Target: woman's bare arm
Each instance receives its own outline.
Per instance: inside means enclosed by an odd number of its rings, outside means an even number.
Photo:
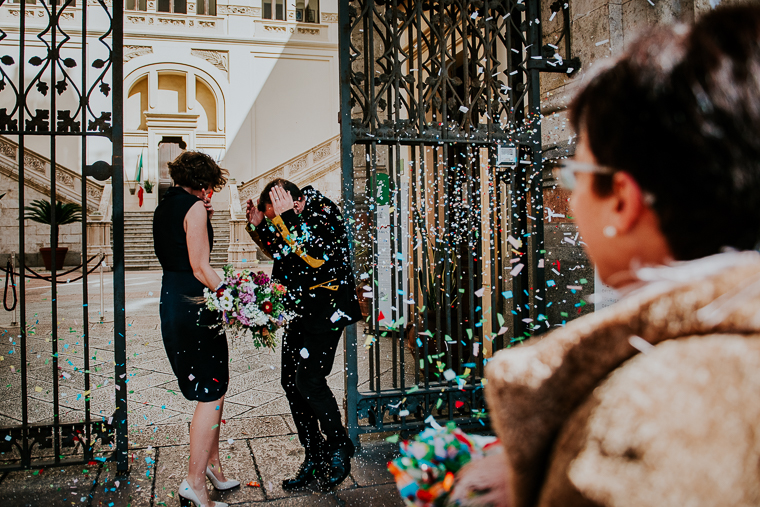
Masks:
[[[193,270],[193,274],[199,281],[212,290],[217,287],[221,280],[219,276],[210,265],[210,247],[208,239],[207,224],[207,210],[202,201],[199,201],[191,207],[185,217],[184,223],[190,263]]]

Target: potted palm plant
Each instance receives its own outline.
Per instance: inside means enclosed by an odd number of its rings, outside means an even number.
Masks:
[[[57,201],[55,207],[55,213],[56,223],[52,233],[56,239],[55,244],[58,245],[59,231],[60,226],[82,221],[82,207],[75,203],[64,203]],[[40,223],[46,224],[52,226],[53,210],[51,203],[45,200],[34,200],[30,205],[25,207],[25,218]],[[51,271],[52,263],[52,248],[48,247],[41,247],[40,252],[46,269]],[[64,261],[68,248],[59,246],[56,250],[56,270],[62,270]]]

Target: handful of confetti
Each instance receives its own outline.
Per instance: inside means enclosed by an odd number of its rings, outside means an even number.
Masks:
[[[204,288],[205,305],[209,310],[221,312],[224,329],[240,335],[250,331],[256,348],[267,347],[273,349],[282,339],[285,324],[295,316],[285,310],[284,299],[287,289],[282,285],[274,281],[264,272],[253,273],[248,269],[236,274],[232,272],[232,266],[228,265],[224,269],[224,278],[215,291]]]
[[[429,507],[447,505],[447,501],[455,482],[457,472],[472,460],[482,458],[487,447],[499,444],[495,437],[483,437],[475,435],[468,435],[456,427],[455,423],[450,422],[444,427],[436,425],[423,431],[411,440],[404,441],[400,444],[401,456],[388,464],[388,468],[394,477],[401,496],[407,506]]]

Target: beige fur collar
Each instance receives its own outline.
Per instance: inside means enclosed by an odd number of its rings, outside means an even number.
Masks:
[[[507,450],[507,458],[513,471],[512,490],[514,507],[527,507],[534,504],[544,478],[544,472],[554,438],[566,419],[609,373],[639,352],[628,340],[637,336],[654,345],[666,340],[688,336],[721,333],[747,334],[760,332],[760,254],[753,252],[731,252],[668,267],[647,270],[641,275],[648,283],[611,307],[573,321],[536,343],[498,352],[486,367],[488,382],[485,391],[494,428]]]

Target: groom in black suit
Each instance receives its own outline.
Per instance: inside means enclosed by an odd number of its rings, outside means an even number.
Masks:
[[[322,194],[310,186],[301,189],[285,179],[275,179],[265,187],[256,206],[250,199],[247,204],[248,232],[264,253],[275,260],[272,277],[288,288],[286,307],[298,315],[289,325],[282,346],[282,375],[281,379],[306,457],[294,478],[283,482],[283,490],[299,489],[318,478],[322,491],[330,490],[342,482],[350,472],[350,459],[355,450],[342,423],[337,403],[325,379],[332,369],[338,343],[344,327],[359,320],[361,316],[349,254],[346,227],[339,208]]]

